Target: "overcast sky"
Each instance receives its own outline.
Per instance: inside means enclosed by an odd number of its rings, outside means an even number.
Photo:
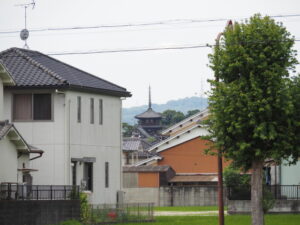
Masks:
[[[37,32],[31,32],[28,41],[29,48],[45,53],[70,52],[85,52],[93,50],[127,49],[198,45],[213,44],[217,34],[223,30],[226,23],[225,21],[191,22],[191,20],[232,19],[236,21],[249,17],[256,13],[273,16],[300,14],[300,0],[252,0],[246,1],[236,0],[211,0],[207,1],[195,0],[35,0],[36,4],[35,9],[27,8],[27,29],[72,27],[85,26],[132,24],[159,22],[165,22],[161,25],[145,26],[135,26],[119,28],[108,28],[81,30],[72,30]],[[124,87],[134,95],[123,102],[124,107],[129,107],[147,104],[149,83],[152,88],[152,99],[154,103],[164,103],[169,100],[195,96],[201,96],[210,88],[206,81],[213,77],[212,71],[207,67],[208,61],[207,55],[211,52],[211,48],[197,48],[193,49],[131,52],[53,56],[58,59],[86,71]],[[0,0],[0,32],[7,31],[18,31],[24,28],[24,8],[14,5],[19,4],[29,3],[33,0]],[[24,47],[24,42],[20,40],[19,33],[0,34],[0,51],[13,47]],[[296,38],[300,40],[300,16],[278,18]],[[296,49],[300,51],[300,42],[296,42]]]

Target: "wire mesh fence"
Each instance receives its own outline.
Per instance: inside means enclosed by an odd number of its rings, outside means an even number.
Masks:
[[[153,209],[154,203],[133,203],[131,204],[107,204],[95,205],[91,205],[91,213],[90,224],[105,224],[125,222],[149,222],[154,220],[154,213]]]

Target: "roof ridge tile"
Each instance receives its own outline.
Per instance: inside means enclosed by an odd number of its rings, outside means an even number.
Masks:
[[[68,83],[66,79],[64,79],[58,75],[58,74],[46,67],[39,63],[35,60],[29,56],[25,53],[20,50],[22,49],[16,48],[12,48],[12,50],[16,52],[18,54],[22,56],[27,60],[33,65],[36,66],[41,69],[45,72],[49,74],[51,76],[58,80],[62,83]],[[39,52],[35,51],[29,51],[32,52],[41,54]]]

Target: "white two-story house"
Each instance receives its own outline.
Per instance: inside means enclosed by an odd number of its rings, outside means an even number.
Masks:
[[[4,116],[14,123],[25,139],[33,145],[44,150],[43,158],[32,162],[33,167],[40,171],[32,176],[35,184],[64,185],[79,185],[91,194],[92,203],[115,203],[117,199],[117,193],[121,188],[121,119],[122,97],[130,97],[131,95],[126,89],[36,51],[12,48],[0,53],[0,58],[17,85],[4,88]]]

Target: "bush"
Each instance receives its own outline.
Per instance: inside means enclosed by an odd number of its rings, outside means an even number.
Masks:
[[[80,217],[82,222],[84,223],[88,223],[91,218],[91,208],[88,202],[87,194],[81,192],[80,195]]]
[[[60,225],[82,225],[79,221],[75,220],[66,220],[68,221],[64,221],[60,223],[58,224]]]

